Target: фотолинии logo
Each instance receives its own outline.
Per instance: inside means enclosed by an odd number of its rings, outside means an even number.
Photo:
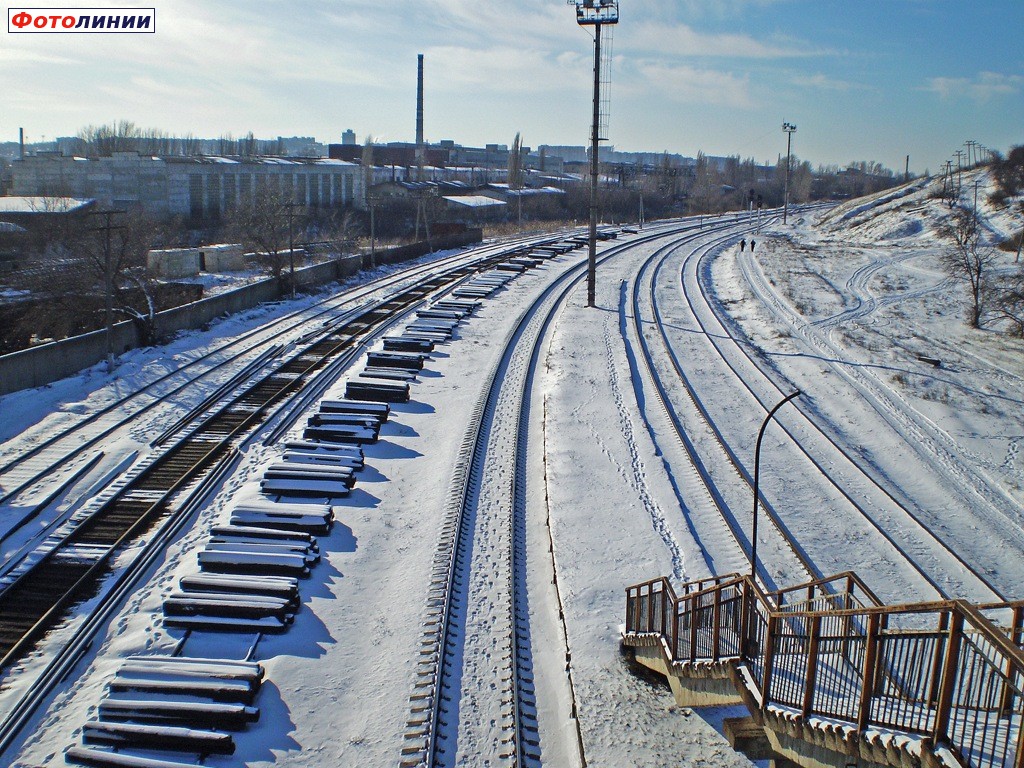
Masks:
[[[8,33],[155,33],[155,8],[107,8],[103,9],[81,8],[8,8]]]

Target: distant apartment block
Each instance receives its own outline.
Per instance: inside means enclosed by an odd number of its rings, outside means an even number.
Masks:
[[[319,157],[306,158],[217,156],[151,156],[130,152],[116,152],[111,156],[88,158],[51,153],[40,153],[12,162],[12,195],[54,195],[96,199],[100,207],[139,208],[155,216],[217,217],[250,197],[255,189],[264,184],[278,190],[285,199],[304,206],[321,207],[362,204],[362,176],[357,165],[346,161]]]

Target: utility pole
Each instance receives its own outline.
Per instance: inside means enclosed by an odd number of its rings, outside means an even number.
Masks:
[[[967,147],[968,166],[972,167],[977,163],[978,155],[974,148],[977,146],[978,142],[974,140],[968,140],[964,142]]]
[[[959,196],[959,192],[962,186],[962,173],[963,167],[964,151],[959,149],[954,153],[957,158],[957,193]]]
[[[910,157],[909,153],[906,157],[905,172],[905,176],[904,183],[909,183],[909,165]]]
[[[294,237],[293,228],[294,208],[299,204],[292,202],[284,203],[288,223],[289,252],[290,284],[290,294],[292,299],[295,299],[296,295],[295,262],[294,257]]]
[[[593,107],[591,141],[591,186],[588,265],[587,272],[587,307],[594,307],[596,299],[596,237],[598,205],[597,200],[598,192],[600,125],[601,28],[605,24],[618,24],[618,0],[575,0],[577,12],[577,23],[581,26],[594,26],[595,36],[593,82]]]
[[[796,125],[784,122],[782,128],[787,135],[787,160],[784,197],[784,213],[783,224],[787,223],[788,213],[791,165],[791,143],[792,135],[796,130]]]
[[[371,196],[368,196],[368,201],[370,212],[371,245],[370,262],[370,268],[373,269],[376,267],[375,251],[376,240],[375,223],[375,198]]]
[[[92,211],[89,215],[95,215],[104,217],[104,224],[91,228],[90,231],[104,233],[103,245],[104,249],[104,283],[105,317],[106,359],[107,373],[113,372],[114,367],[113,338],[112,330],[113,322],[113,283],[111,249],[111,233],[116,230],[125,230],[126,226],[113,226],[111,220],[114,215],[125,214],[125,210]]]

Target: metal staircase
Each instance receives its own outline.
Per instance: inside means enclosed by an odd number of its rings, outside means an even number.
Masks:
[[[633,648],[638,660],[668,675],[678,697],[694,680],[728,680],[778,752],[797,765],[850,765],[850,757],[871,765],[988,768],[1024,768],[1024,601],[976,606],[961,600],[886,606],[851,572],[767,594],[747,576],[732,575],[688,583],[675,590],[665,577],[628,587],[623,645]]]

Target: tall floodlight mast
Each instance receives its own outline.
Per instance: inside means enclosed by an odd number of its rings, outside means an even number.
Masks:
[[[589,235],[589,249],[587,279],[588,307],[595,307],[596,281],[596,237],[598,205],[597,201],[599,166],[599,151],[601,115],[600,109],[601,57],[601,29],[604,24],[617,24],[619,19],[618,0],[568,0],[576,5],[577,23],[581,26],[593,26],[595,34],[593,100],[593,115],[591,137],[591,189]]]
[[[792,135],[796,130],[796,125],[784,121],[782,128],[787,134],[787,159],[784,198],[784,213],[783,224],[787,222],[788,215],[790,176],[791,168],[791,145]]]

